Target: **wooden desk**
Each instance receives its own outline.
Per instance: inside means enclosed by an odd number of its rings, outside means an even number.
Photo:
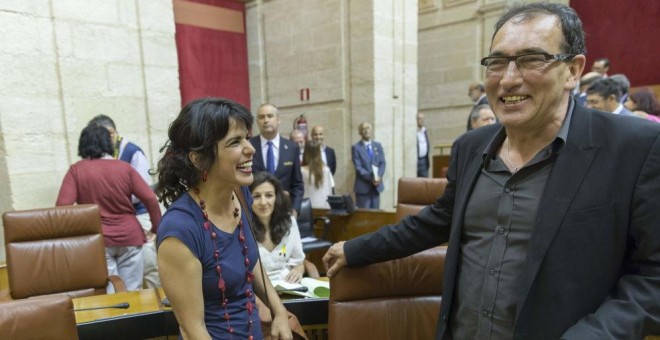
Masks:
[[[438,178],[445,177],[442,174],[442,167],[448,167],[450,160],[451,155],[450,154],[452,144],[439,144],[434,146],[434,150],[438,150],[438,152],[432,156],[432,178]]]
[[[179,330],[177,321],[171,308],[163,306],[161,302],[165,295],[161,288],[105,295],[100,295],[73,299],[74,309],[104,307],[126,302],[131,306],[127,309],[120,309],[110,308],[75,312],[80,340],[91,339],[142,339],[173,335],[178,335]],[[282,301],[286,308],[296,316],[305,330],[312,329],[327,328],[328,314],[328,299],[290,299]]]
[[[75,312],[80,340],[89,339],[141,339],[178,334],[178,326],[172,324],[170,319],[175,319],[170,308],[163,308],[160,302],[160,295],[157,290],[151,289],[137,291],[93,296],[72,299],[75,309],[104,307],[126,302],[130,307],[126,309],[109,308]]]
[[[329,209],[313,209],[314,217],[327,216],[330,220],[330,230],[327,237],[328,241],[337,242],[344,240],[348,240],[367,233],[377,230],[383,226],[396,223],[396,213],[388,211],[365,209],[358,209],[352,214],[343,216],[337,215],[328,215]],[[310,261],[315,264],[321,275],[325,275],[325,268],[323,267],[322,258],[326,251],[325,248],[307,253],[306,258]],[[315,226],[315,232],[318,237],[322,236],[322,230],[319,226]]]
[[[366,209],[357,209],[353,214],[347,215],[328,215],[329,210],[325,209],[314,209],[314,217],[325,216],[330,219],[330,230],[327,237],[328,241],[337,242],[353,238],[377,230],[384,225],[396,223],[396,215],[394,211],[389,211]],[[320,228],[314,232],[320,237],[322,230]]]

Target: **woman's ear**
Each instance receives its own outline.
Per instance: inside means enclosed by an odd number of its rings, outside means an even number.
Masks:
[[[201,169],[201,156],[198,152],[192,151],[188,153],[188,158],[197,169]]]

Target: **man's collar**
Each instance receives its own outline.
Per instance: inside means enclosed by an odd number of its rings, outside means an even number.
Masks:
[[[566,143],[571,122],[576,103],[574,98],[569,98],[568,109],[562,124],[553,141],[553,153],[559,153],[563,148]],[[485,163],[496,156],[498,150],[504,141],[507,135],[504,126],[502,126],[491,140],[482,154]]]
[[[278,133],[271,141],[275,147],[279,148],[280,140],[280,134]],[[263,135],[260,135],[260,143],[262,147],[266,145],[266,143],[270,140],[266,139]]]
[[[623,110],[623,105],[621,104],[619,104],[616,109],[611,113],[616,114],[620,114]]]

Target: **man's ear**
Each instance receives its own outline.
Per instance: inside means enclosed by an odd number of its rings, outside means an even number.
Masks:
[[[578,54],[572,58],[568,64],[568,69],[569,75],[565,85],[565,89],[571,90],[575,88],[582,74],[585,67],[586,61],[586,57],[582,54]]]

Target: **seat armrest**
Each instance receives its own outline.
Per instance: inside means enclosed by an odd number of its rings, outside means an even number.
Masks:
[[[327,236],[329,232],[330,220],[328,217],[324,216],[319,216],[321,217],[315,217],[313,221],[314,225],[319,221],[323,223],[323,230],[322,239],[327,239]]]
[[[109,275],[108,280],[112,285],[114,288],[115,292],[126,292],[127,290],[125,284],[122,279],[118,276],[114,275]]]

